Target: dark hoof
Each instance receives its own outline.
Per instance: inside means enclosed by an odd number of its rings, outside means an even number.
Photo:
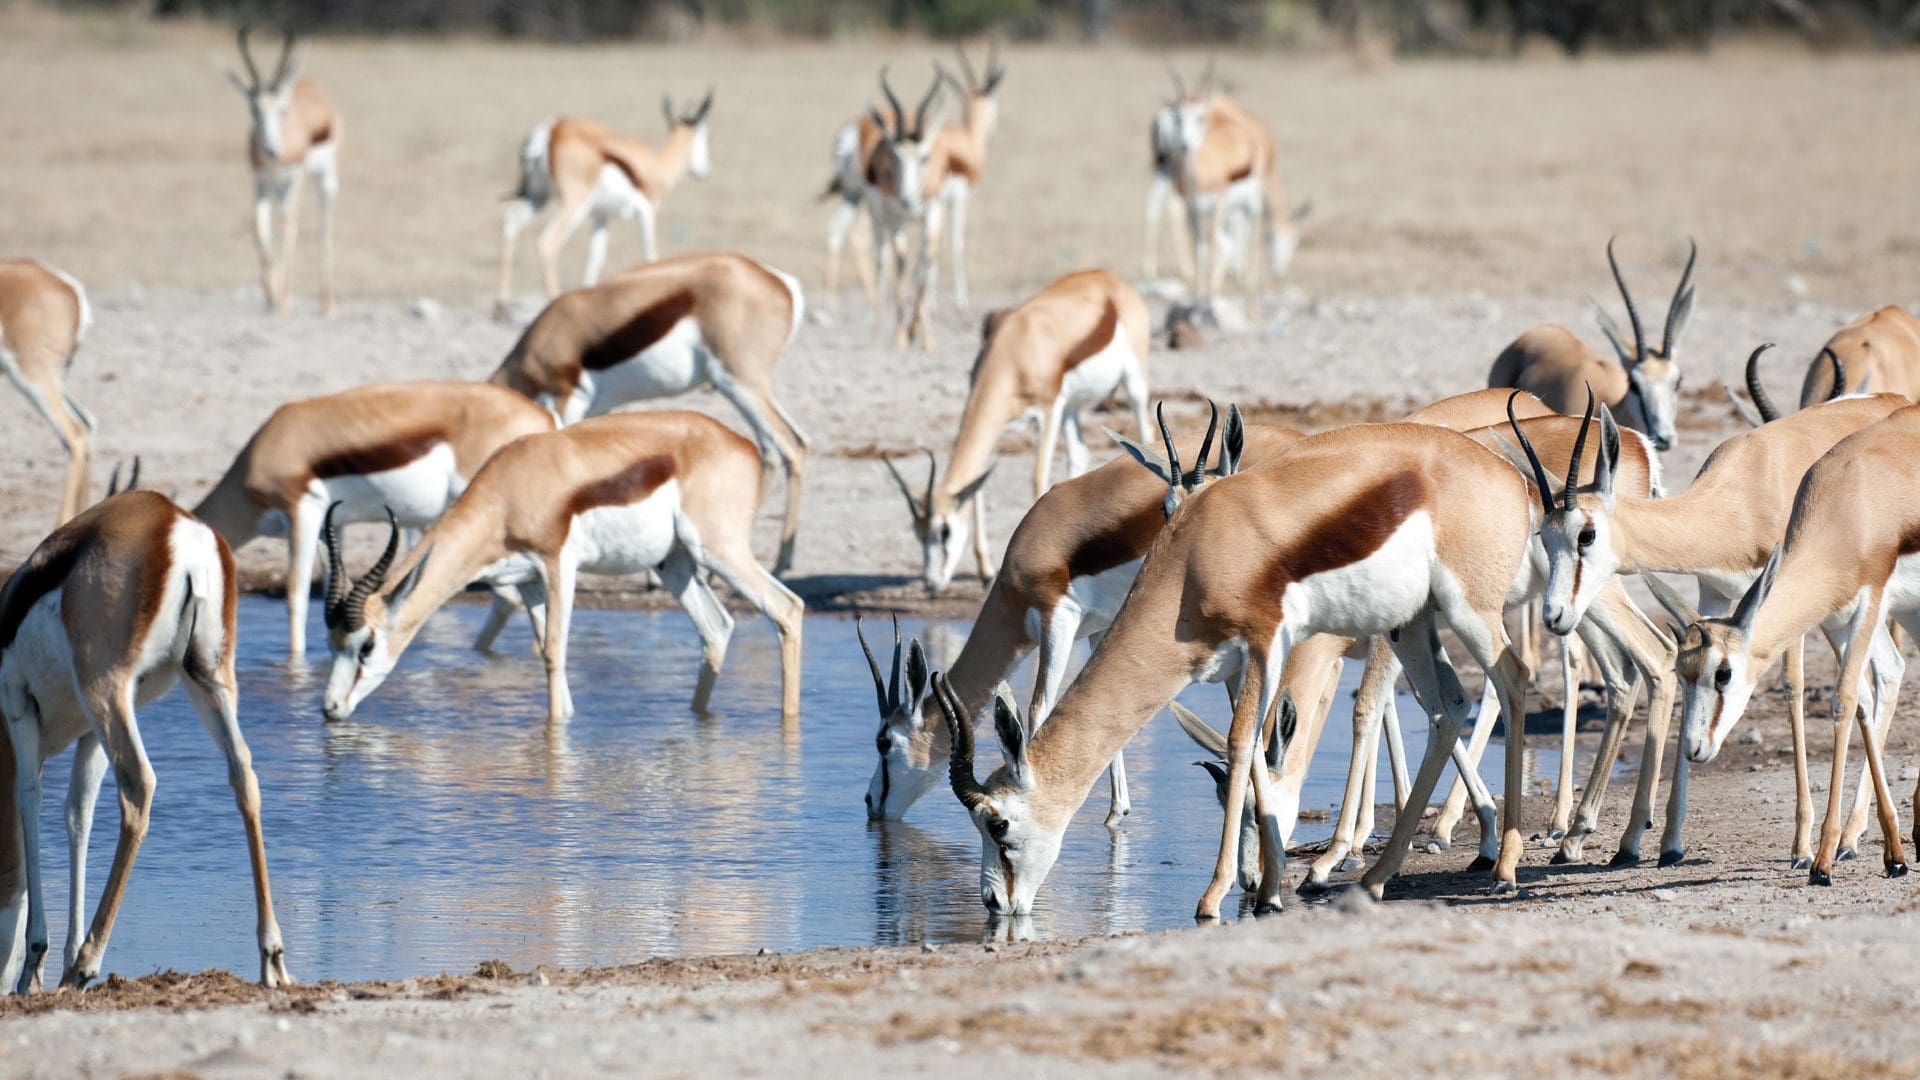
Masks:
[[[1570,864],[1572,861],[1564,851],[1556,851],[1550,859],[1550,865],[1563,865]]]
[[[1340,861],[1335,870],[1342,872],[1349,872],[1361,869],[1363,864],[1359,858],[1350,855]]]
[[[1836,854],[1837,861],[1852,861],[1858,857],[1858,853],[1856,849],[1851,847],[1841,847]]]
[[[1329,882],[1321,881],[1316,881],[1309,877],[1300,883],[1296,890],[1297,894],[1306,897],[1313,897],[1326,895],[1332,891],[1332,887]]]
[[[1638,854],[1630,851],[1623,850],[1617,852],[1608,863],[1609,867],[1633,867],[1638,865],[1640,861]]]
[[[1812,869],[1809,873],[1809,885],[1831,887],[1833,881],[1829,872],[1818,869]]]
[[[1567,834],[1567,830],[1563,829],[1555,828],[1549,830],[1546,835],[1549,840],[1556,842],[1563,840]]]
[[[1467,868],[1469,872],[1489,870],[1493,868],[1496,861],[1482,854],[1477,856]]]
[[[1270,901],[1261,901],[1254,907],[1254,916],[1258,918],[1279,914],[1282,910],[1280,904]]]
[[[1895,878],[1905,876],[1908,871],[1908,866],[1903,862],[1890,861],[1886,863],[1886,876],[1890,878]]]
[[[1663,868],[1677,865],[1684,860],[1684,852],[1680,850],[1662,851],[1657,864]]]
[[[1199,925],[1216,925],[1221,923],[1221,918],[1217,915],[1209,915],[1201,914],[1196,912],[1194,919],[1195,923]]]
[[[1796,870],[1807,870],[1811,868],[1812,862],[1810,857],[1804,856],[1800,856],[1792,859],[1789,869]]]
[[[1506,896],[1517,895],[1517,883],[1498,879],[1489,887],[1489,895],[1496,896]]]

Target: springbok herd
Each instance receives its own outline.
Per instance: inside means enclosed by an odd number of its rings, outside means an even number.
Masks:
[[[1372,829],[1375,741],[1386,734],[1399,813],[1385,851],[1359,880],[1376,897],[1401,863],[1449,759],[1458,774],[1434,832],[1444,846],[1471,800],[1494,892],[1513,891],[1522,845],[1520,724],[1510,725],[1502,815],[1474,766],[1497,716],[1519,717],[1541,652],[1536,626],[1561,637],[1562,757],[1552,828],[1559,862],[1580,861],[1642,686],[1650,704],[1632,814],[1614,863],[1639,861],[1676,694],[1684,704],[1659,861],[1680,860],[1689,765],[1712,760],[1774,662],[1785,657],[1799,794],[1790,857],[1824,885],[1878,810],[1888,874],[1905,873],[1906,858],[1880,752],[1905,665],[1888,620],[1920,638],[1920,321],[1887,306],[1834,334],[1809,363],[1798,412],[1782,416],[1747,361],[1751,429],[1720,444],[1684,493],[1666,498],[1659,454],[1673,446],[1696,248],[1652,339],[1608,244],[1629,327],[1599,316],[1611,356],[1555,324],[1528,329],[1494,358],[1487,385],[1386,422],[1310,435],[1215,413],[1201,436],[1149,426],[1147,304],[1112,272],[1073,272],[987,320],[945,472],[929,450],[924,483],[885,462],[907,503],[929,591],[945,590],[969,553],[989,589],[964,647],[944,674],[896,630],[888,669],[868,650],[880,715],[868,816],[893,820],[945,778],[982,836],[980,898],[998,916],[1029,913],[1073,814],[1106,769],[1116,828],[1130,809],[1121,748],[1190,682],[1225,682],[1234,716],[1224,736],[1175,703],[1181,726],[1205,749],[1224,813],[1218,859],[1196,915],[1214,919],[1236,877],[1259,913],[1277,909],[1306,764],[1324,727],[1344,658],[1364,658],[1347,789],[1334,841],[1299,887],[1321,891]],[[325,550],[326,718],[344,720],[383,682],[431,614],[474,581],[495,597],[479,648],[524,608],[546,667],[549,723],[571,715],[566,653],[577,575],[653,572],[689,615],[704,646],[693,709],[706,709],[734,626],[713,580],[768,617],[779,631],[783,719],[798,717],[803,602],[779,580],[793,560],[809,441],[773,392],[773,370],[805,320],[799,281],[742,254],[698,254],[654,262],[657,208],[683,174],[707,175],[710,92],[690,108],[664,103],[668,137],[658,148],[574,117],[543,122],[526,138],[503,223],[499,310],[510,314],[515,237],[551,208],[536,241],[549,300],[487,382],[370,385],[279,407],[191,512],[133,484],[86,509],[94,419],[61,384],[93,317],[79,282],[33,260],[0,261],[0,365],[60,437],[70,458],[56,527],[0,591],[0,751],[5,967],[7,986],[39,987],[48,941],[39,831],[41,770],[51,755],[75,747],[66,812],[72,878],[63,986],[94,980],[151,810],[153,778],[135,714],[180,677],[225,757],[252,857],[262,983],[291,983],[270,895],[257,785],[237,715],[234,548],[259,535],[287,538],[289,654],[303,656],[309,581]],[[983,176],[1005,69],[994,51],[977,71],[964,53],[907,109],[881,69],[884,102],[833,135],[828,294],[863,213],[870,230],[857,262],[878,333],[931,349],[927,310],[942,238],[963,310],[968,195]],[[1152,118],[1146,273],[1153,278],[1169,194],[1185,204],[1184,276],[1203,309],[1234,273],[1252,301],[1293,256],[1296,217],[1282,208],[1272,133],[1218,87],[1210,71]],[[342,124],[289,34],[265,76],[241,31],[239,88],[249,106],[261,285],[270,311],[286,310],[300,189],[317,182],[324,308],[332,311],[331,225]],[[1817,626],[1840,659],[1829,802],[1816,848],[1803,732],[1803,637]],[[995,565],[982,492],[1002,432],[1031,419],[1039,427],[1031,506]],[[104,894],[83,937],[84,853],[107,765],[117,777],[122,822]],[[1577,809],[1571,772],[1577,670],[1595,670],[1610,703],[1600,749]],[[1113,434],[1127,454],[1090,471],[1082,413],[1116,394],[1129,404],[1139,441]],[[696,412],[616,412],[709,385],[735,406],[751,440]],[[1423,760],[1407,775],[1392,690],[1404,674],[1434,725]],[[750,549],[751,524],[776,471],[786,487],[784,525],[771,570]],[[599,282],[613,218],[637,219],[648,263]],[[340,528],[385,520],[386,550],[356,577],[344,565]],[[555,259],[581,225],[591,225],[584,288],[560,292]],[[1440,630],[1487,675],[1471,738],[1460,739],[1471,707]],[[1005,762],[983,781],[974,771],[975,722],[990,712]],[[1859,724],[1869,780],[1842,806],[1851,720]],[[1622,578],[1640,574],[1678,625],[1664,628],[1635,606]],[[1023,715],[1004,682],[1037,650],[1033,695]],[[1692,575],[1701,598],[1693,604],[1655,573]],[[1068,686],[1069,655],[1085,637],[1093,656]],[[1048,467],[1063,441],[1069,479],[1051,484]],[[958,122],[940,122],[945,86],[959,97]]]

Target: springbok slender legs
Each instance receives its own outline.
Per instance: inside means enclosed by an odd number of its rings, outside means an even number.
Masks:
[[[659,569],[661,581],[693,622],[702,641],[703,650],[702,663],[691,707],[695,713],[707,713],[712,691],[724,662],[735,621],[714,594],[700,573],[700,568],[686,548],[677,546]]]
[[[499,283],[494,314],[496,319],[505,320],[510,314],[512,299],[512,272],[517,239],[538,213],[538,207],[529,199],[517,198],[510,202],[503,213],[502,230],[502,244],[499,271]]]
[[[89,501],[91,438],[95,425],[92,416],[67,393],[57,378],[30,378],[17,359],[0,343],[0,371],[19,389],[30,405],[54,431],[68,457],[68,465],[57,523],[64,523],[85,508]],[[64,368],[62,364],[52,369],[58,371]]]
[[[715,388],[742,413],[760,446],[764,490],[769,486],[776,457],[786,480],[786,498],[780,546],[772,571],[777,575],[786,573],[792,566],[800,519],[802,496],[806,476],[809,441],[773,396],[771,382],[771,365],[741,364],[734,368],[746,374],[745,380],[732,378],[726,365],[711,362],[706,366]]]
[[[336,205],[339,189],[337,163],[330,155],[317,173],[318,231],[318,241],[320,245],[320,267],[322,283],[322,316],[331,317],[336,313],[334,270],[334,242],[333,231]]]

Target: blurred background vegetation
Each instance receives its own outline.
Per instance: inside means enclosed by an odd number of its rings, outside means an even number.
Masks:
[[[281,23],[308,30],[384,33],[461,33],[567,41],[642,37],[678,39],[720,32],[766,32],[826,38],[881,33],[920,33],[944,39],[993,31],[1018,39],[1116,39],[1140,42],[1211,43],[1303,48],[1344,46],[1389,53],[1492,55],[1540,46],[1567,51],[1704,48],[1733,35],[1791,36],[1818,46],[1904,48],[1920,39],[1920,0],[49,0],[53,7]]]

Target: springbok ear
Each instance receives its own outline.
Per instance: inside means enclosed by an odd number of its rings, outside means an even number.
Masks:
[[[899,471],[892,458],[882,457],[882,461],[903,496],[909,504],[910,511],[916,519],[925,518],[930,512],[930,507],[923,504],[922,498],[914,492],[911,485]]]
[[[1696,607],[1683,597],[1657,574],[1649,572],[1642,575],[1643,579],[1659,603],[1668,611],[1670,615],[1684,626],[1690,626],[1702,620]]]
[[[1614,505],[1618,462],[1621,454],[1621,435],[1608,405],[1601,403],[1599,416],[1601,436],[1599,450],[1596,460],[1593,488],[1610,511]]]
[[[1020,783],[1025,784],[1028,778],[1027,763],[1027,749],[1029,733],[1021,718],[1010,687],[1004,682],[995,688],[993,706],[996,733],[1000,740],[1006,764],[1010,772]]]
[[[292,85],[301,78],[310,53],[311,45],[306,41],[302,41],[295,45],[292,55],[281,77],[276,84],[276,89],[283,89]]]
[[[1688,328],[1693,311],[1697,288],[1689,286],[1676,301],[1673,311],[1669,316],[1667,337],[1665,344],[1667,359],[1671,360],[1679,350]]]
[[[921,644],[916,637],[909,641],[906,662],[906,691],[908,696],[905,706],[909,717],[917,718],[928,687],[929,677],[929,667]]]
[[[1226,766],[1221,762],[1213,760],[1201,760],[1193,763],[1203,768],[1208,772],[1220,793],[1224,795],[1224,791],[1228,776]]]
[[[992,474],[994,466],[990,465],[980,475],[956,493],[955,500],[957,506],[965,506],[974,499]]]
[[[1593,304],[1594,313],[1597,325],[1614,350],[1618,358],[1623,365],[1631,367],[1634,360],[1634,353],[1623,344],[1623,336],[1617,324],[1609,313],[1598,302],[1589,297],[1589,302]]]
[[[1283,691],[1277,706],[1278,714],[1274,736],[1268,740],[1266,764],[1270,772],[1277,772],[1283,763],[1287,750],[1297,732],[1298,714],[1290,688]]]
[[[875,107],[868,105],[867,115],[879,129],[883,137],[891,137],[891,130],[887,121]]]
[[[1223,759],[1227,756],[1228,746],[1226,737],[1191,710],[1175,700],[1169,707],[1181,729],[1201,748]]]
[[[1766,422],[1753,405],[1738,394],[1733,384],[1722,378],[1719,383],[1738,415],[1752,427],[1759,428]]]
[[[678,119],[674,109],[671,94],[663,94],[661,103],[662,113],[669,131],[677,126]]]
[[[1236,404],[1230,404],[1226,425],[1222,436],[1220,476],[1229,476],[1238,472],[1245,445],[1245,426],[1243,417]]]
[[[1763,570],[1742,597],[1732,615],[1732,622],[1742,635],[1750,635],[1756,617],[1772,588],[1783,557],[1784,544],[1774,550]]]
[[[430,544],[422,553],[419,559],[412,568],[393,589],[388,598],[389,612],[396,612],[404,605],[421,580],[425,569],[433,553],[433,548]]]
[[[1131,458],[1165,483],[1172,485],[1175,481],[1171,467],[1165,459],[1128,438],[1103,425],[1101,430],[1127,453]]]

